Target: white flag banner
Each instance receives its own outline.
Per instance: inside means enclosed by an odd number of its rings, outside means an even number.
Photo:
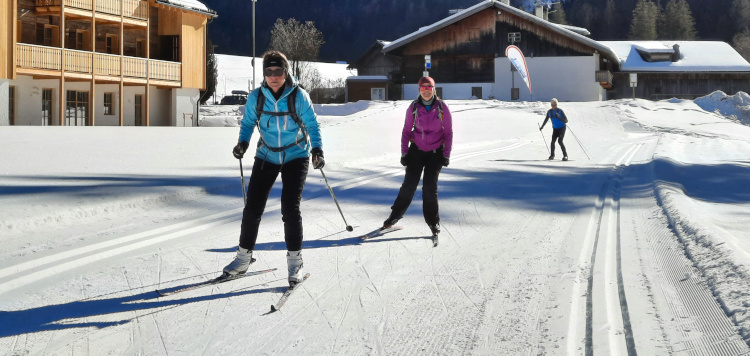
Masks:
[[[513,45],[511,45],[506,48],[506,55],[513,65],[516,68],[529,89],[530,95],[532,92],[532,88],[528,68],[524,56],[519,48]]]

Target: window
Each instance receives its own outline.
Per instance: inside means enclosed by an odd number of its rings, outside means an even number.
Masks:
[[[371,88],[371,100],[385,100],[385,88]]]
[[[114,115],[113,104],[113,93],[104,93],[104,114],[107,115]]]
[[[42,126],[52,126],[52,89],[43,89],[42,96]]]
[[[116,35],[107,34],[106,37],[106,53],[109,54],[119,54],[120,52],[118,36]]]
[[[83,44],[84,40],[84,32],[79,30],[76,31],[76,36],[75,49],[79,50],[83,50],[84,48]]]
[[[44,36],[43,45],[46,46],[52,46],[53,40],[53,28],[51,27],[45,26],[44,31]]]
[[[10,85],[9,90],[9,115],[10,125],[15,125],[15,87]]]
[[[88,112],[89,96],[89,92],[67,91],[66,102],[66,125],[71,126],[86,126],[89,114]]]
[[[142,126],[143,116],[143,95],[138,94],[140,95],[135,95],[135,126]]]
[[[42,45],[47,46],[52,46],[56,47],[60,46],[60,37],[59,26],[45,24],[43,28],[42,39]]]
[[[145,54],[146,40],[144,39],[137,39],[136,42],[136,57],[145,58]]]

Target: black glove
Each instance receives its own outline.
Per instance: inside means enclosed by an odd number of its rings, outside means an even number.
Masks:
[[[232,152],[235,158],[239,159],[243,158],[244,154],[247,150],[249,146],[249,142],[245,141],[241,141],[235,146]]]
[[[541,131],[542,130],[544,126],[542,126],[538,129]]]
[[[400,162],[402,165],[403,166],[407,166],[408,163],[407,158],[405,154],[402,154],[401,159],[400,157]]]
[[[447,157],[443,157],[443,161],[442,165],[445,167],[447,167],[449,165],[450,161],[451,160]]]
[[[315,169],[320,169],[324,167],[325,163],[325,162],[322,149],[318,147],[314,147],[311,151],[313,167]]]

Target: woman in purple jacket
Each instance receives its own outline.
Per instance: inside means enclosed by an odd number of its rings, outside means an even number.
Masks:
[[[401,150],[401,164],[406,167],[405,177],[396,200],[391,208],[392,212],[387,220],[383,223],[383,228],[390,228],[403,217],[413,198],[423,172],[423,210],[424,218],[434,235],[440,232],[440,222],[438,202],[438,177],[442,167],[448,167],[453,135],[451,114],[447,105],[435,95],[435,80],[430,77],[422,77],[418,82],[420,95],[408,108],[402,133]]]

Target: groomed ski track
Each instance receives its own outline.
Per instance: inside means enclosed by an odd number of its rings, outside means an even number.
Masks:
[[[280,268],[276,272],[156,299],[153,290],[213,278],[231,258],[239,230],[241,197],[207,198],[207,207],[176,221],[156,218],[128,231],[118,230],[94,243],[66,245],[0,268],[0,298],[7,303],[0,315],[18,326],[0,332],[0,350],[44,355],[117,353],[159,355],[301,354],[444,355],[750,355],[750,350],[685,251],[677,224],[664,204],[664,189],[652,165],[663,133],[622,136],[624,112],[594,103],[569,103],[566,112],[578,137],[591,139],[605,130],[613,142],[594,144],[593,160],[587,160],[571,134],[565,139],[572,162],[546,161],[545,145],[533,125],[546,107],[532,103],[505,106],[461,101],[451,106],[456,121],[457,143],[449,166],[440,175],[441,244],[433,249],[429,231],[421,216],[421,189],[417,193],[401,230],[364,242],[355,237],[383,223],[404,173],[394,154],[387,157],[394,162],[381,162],[364,152],[349,161],[336,162],[334,150],[326,150],[328,177],[354,232],[348,233],[318,172],[311,170],[302,205],[305,228],[305,269],[315,275],[285,304],[283,313],[267,314],[268,305],[276,302],[286,282],[283,234],[278,196],[271,195],[263,220],[253,269]],[[359,117],[322,122],[332,142],[343,141],[346,132],[390,114],[397,126],[406,102]],[[480,133],[476,129],[500,116],[508,134]],[[47,297],[64,295],[60,303],[44,303]]]

